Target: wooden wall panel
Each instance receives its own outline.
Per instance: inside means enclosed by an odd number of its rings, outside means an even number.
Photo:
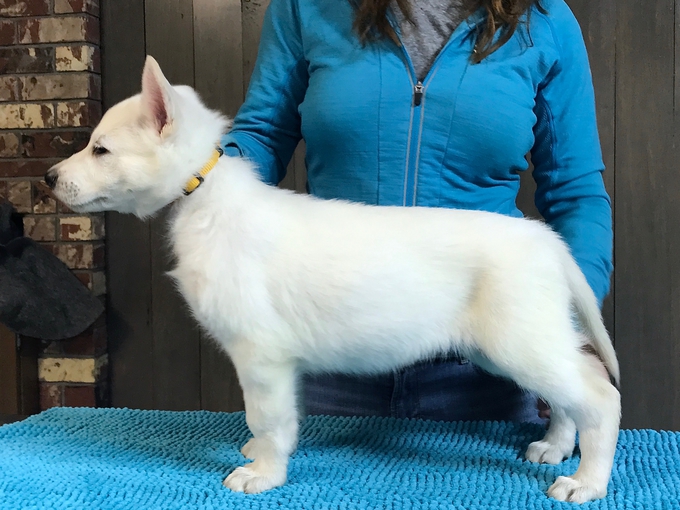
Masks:
[[[256,62],[261,30],[264,17],[267,8],[269,4],[269,0],[252,0],[242,2],[242,31],[243,35],[242,40],[243,70],[243,95],[247,90],[251,76]]]
[[[34,340],[27,340],[17,343],[17,335],[8,329],[4,324],[0,323],[0,417],[8,421],[11,417],[26,416],[40,412],[39,399],[38,372],[38,353],[40,341]]]
[[[680,371],[680,327],[678,327],[678,321],[680,317],[680,269],[677,264],[671,272],[671,296],[670,315],[675,321],[675,335],[668,340],[673,346],[672,353],[673,357],[672,368],[675,374],[674,396],[664,403],[674,408],[674,430],[680,429],[680,419],[678,415],[680,411],[680,383],[678,379]],[[674,38],[675,44],[674,89],[674,108],[673,112],[674,122],[673,138],[674,142],[674,150],[672,166],[676,171],[672,178],[676,181],[674,192],[675,210],[671,212],[677,220],[678,216],[677,205],[680,198],[680,193],[677,188],[678,176],[680,172],[680,0],[675,0],[675,31]],[[672,243],[671,249],[678,249],[677,236]],[[671,253],[676,254],[676,261],[680,259],[677,251]]]
[[[618,0],[617,48],[616,65],[617,82],[616,125],[616,260],[616,342],[622,370],[623,425],[627,427],[642,427],[680,429],[680,277],[680,187],[677,121],[676,74],[677,48],[674,0]]]
[[[0,323],[0,414],[13,415],[19,414],[18,389],[18,355],[16,347],[16,335],[7,328],[4,324]]]
[[[209,107],[220,110],[226,115],[233,117],[242,103],[244,95],[244,57],[242,47],[243,36],[240,0],[223,0],[219,2],[212,0],[193,0],[194,62],[194,80],[196,89]]]
[[[142,222],[130,215],[107,213],[106,220],[107,298],[108,342],[110,366],[111,399],[113,406],[147,409],[155,408],[153,389],[153,321],[151,311],[151,262],[150,227],[148,222]],[[117,0],[113,2],[101,2],[103,101],[105,109],[138,92],[141,86],[141,77],[145,56],[144,0]]]

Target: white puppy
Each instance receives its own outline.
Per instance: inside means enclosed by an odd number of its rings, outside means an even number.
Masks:
[[[58,198],[78,212],[114,210],[147,218],[172,202],[174,209],[169,229],[177,267],[171,273],[199,324],[224,348],[234,362],[244,395],[247,423],[254,437],[241,450],[253,462],[234,470],[223,483],[232,490],[256,493],[285,484],[289,457],[296,447],[299,421],[296,402],[296,379],[301,372],[328,371],[361,374],[384,372],[446,352],[457,352],[492,373],[511,378],[522,387],[543,397],[552,407],[552,421],[544,440],[531,444],[525,456],[533,462],[558,463],[573,451],[576,429],[580,435],[581,463],[573,477],[559,477],[548,491],[555,499],[582,502],[605,496],[616,446],[620,416],[620,393],[602,373],[602,363],[586,350],[595,351],[617,385],[620,371],[595,298],[584,277],[561,239],[543,223],[482,212],[425,208],[379,207],[323,200],[278,189],[261,182],[252,164],[240,158],[218,157],[214,147],[229,125],[221,115],[206,108],[191,87],[169,85],[155,60],[147,57],[140,94],[111,107],[94,132],[87,148],[52,168],[45,177]],[[204,167],[204,183],[187,197],[182,191],[203,181],[192,177]]]

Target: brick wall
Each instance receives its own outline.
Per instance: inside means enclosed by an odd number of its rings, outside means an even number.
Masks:
[[[99,215],[76,215],[52,198],[41,178],[50,166],[85,146],[91,131],[101,116],[101,88],[99,48],[99,0],[0,0],[0,197],[8,199],[23,216],[25,234],[37,241],[67,264],[84,284],[103,299],[106,291],[104,268],[104,217]],[[106,404],[106,338],[105,317],[75,339],[43,344],[39,366],[42,408],[65,405],[74,406],[93,406]]]

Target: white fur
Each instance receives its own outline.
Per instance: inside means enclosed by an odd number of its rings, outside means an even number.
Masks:
[[[592,344],[616,381],[619,368],[592,292],[561,239],[540,222],[475,211],[368,206],[295,194],[262,184],[249,161],[223,156],[202,185],[188,197],[181,196],[184,183],[207,162],[227,122],[204,106],[192,89],[168,85],[154,59],[147,58],[141,94],[112,107],[96,129],[88,147],[53,169],[59,174],[55,195],[78,211],[117,210],[145,217],[174,202],[169,234],[177,263],[172,275],[198,322],[224,349],[234,362],[244,394],[247,423],[254,436],[241,451],[255,461],[235,470],[224,482],[232,490],[256,493],[285,483],[289,456],[296,448],[299,418],[296,401],[296,380],[301,371],[328,371],[363,374],[388,371],[444,352],[456,351],[492,373],[505,376],[544,398],[552,406],[553,420],[545,439],[529,446],[527,459],[556,464],[573,451],[575,430],[579,430],[582,461],[574,476],[558,478],[548,493],[556,499],[583,502],[606,495],[619,427],[620,397],[615,387],[602,375],[600,363],[580,350],[584,344]],[[94,143],[106,146],[110,154],[93,155]],[[575,329],[573,309],[584,331]]]

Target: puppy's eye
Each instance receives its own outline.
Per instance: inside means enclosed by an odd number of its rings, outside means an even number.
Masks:
[[[95,145],[93,148],[93,154],[96,155],[103,155],[109,153],[108,149],[107,149],[104,147],[99,145]]]

